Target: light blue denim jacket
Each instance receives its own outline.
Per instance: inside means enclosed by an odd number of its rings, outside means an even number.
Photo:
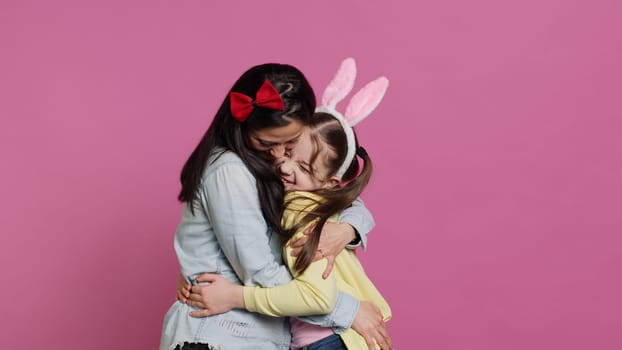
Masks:
[[[193,216],[188,205],[183,205],[181,221],[176,232],[174,244],[182,274],[191,280],[203,272],[217,273],[234,283],[249,286],[261,286],[268,287],[284,284],[291,280],[291,275],[282,262],[281,249],[278,236],[269,229],[261,213],[255,179],[238,156],[231,152],[225,152],[216,159],[211,158],[203,176]],[[165,315],[160,350],[172,349],[178,344],[189,343],[207,343],[218,349],[247,349],[260,350],[289,349],[290,335],[287,318],[276,318],[236,309],[223,314],[200,318],[193,318],[188,315],[194,308],[176,301]],[[308,322],[331,328],[338,333],[350,327],[359,306],[359,301],[350,295],[340,292],[332,314],[301,318]],[[359,199],[352,207],[345,210],[340,219],[352,225],[360,233],[362,246],[366,245],[366,235],[375,224],[371,214]]]

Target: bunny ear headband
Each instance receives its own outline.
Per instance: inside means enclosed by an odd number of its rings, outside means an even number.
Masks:
[[[343,115],[335,109],[336,105],[348,95],[353,87],[356,76],[356,66],[354,58],[346,58],[341,64],[335,75],[326,88],[322,96],[321,103],[316,109],[316,112],[322,112],[330,114],[338,120],[343,128],[346,135],[348,148],[345,160],[338,170],[336,176],[340,178],[344,175],[355,156],[356,150],[356,145],[353,127],[368,116],[378,105],[382,99],[388,87],[389,80],[383,76],[367,84],[352,97]]]

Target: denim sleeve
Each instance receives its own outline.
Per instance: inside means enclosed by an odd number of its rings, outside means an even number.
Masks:
[[[283,284],[291,280],[291,276],[288,270],[282,263],[280,254],[276,256],[271,246],[271,240],[277,239],[269,229],[263,217],[260,206],[254,178],[241,161],[227,161],[224,156],[209,167],[202,184],[202,200],[208,217],[213,226],[214,232],[221,248],[236,274],[243,284],[248,286],[259,285],[267,287]]]
[[[357,312],[360,306],[360,301],[354,297],[344,292],[339,291],[337,297],[337,301],[334,309],[330,314],[321,316],[311,316],[301,317],[300,319],[306,322],[324,327],[331,327],[338,334],[339,334],[350,328]],[[367,242],[367,235],[375,225],[374,219],[370,211],[365,207],[363,202],[360,197],[355,200],[351,206],[343,211],[339,217],[339,221],[348,223],[357,231],[361,239],[360,244],[365,250]],[[347,246],[352,249],[357,246]]]
[[[356,230],[360,237],[360,244],[363,250],[365,250],[367,246],[367,235],[375,225],[374,219],[371,213],[364,205],[363,201],[359,197],[354,201],[350,207],[345,209],[339,216],[339,221],[348,223]],[[352,249],[357,247],[359,245],[349,246],[347,247]]]
[[[350,328],[352,324],[360,306],[360,301],[352,296],[342,291],[338,291],[335,307],[331,313],[326,315],[319,315],[300,317],[299,319],[305,322],[321,326],[322,327],[331,327],[336,334],[340,334]]]

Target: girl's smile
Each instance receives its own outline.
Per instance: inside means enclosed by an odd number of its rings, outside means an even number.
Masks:
[[[283,182],[286,191],[292,191],[296,190],[307,191],[311,191],[333,187],[339,183],[338,179],[326,179],[329,177],[327,163],[330,158],[334,156],[334,152],[325,145],[314,145],[310,135],[310,128],[304,128],[297,142],[291,149],[289,157],[281,157],[275,161],[276,170]],[[318,146],[320,150],[314,158]]]

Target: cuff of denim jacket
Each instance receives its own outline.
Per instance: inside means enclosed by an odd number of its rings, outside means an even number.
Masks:
[[[339,222],[346,223],[350,225],[354,229],[356,237],[354,241],[349,243],[346,247],[349,249],[355,249],[359,247],[366,251],[367,245],[367,235],[373,227],[373,225],[366,224],[364,219],[362,216],[350,213],[351,214],[343,214],[339,218]]]
[[[333,331],[337,334],[341,334],[351,327],[360,306],[360,301],[349,294],[339,291],[337,294],[337,299],[332,317]]]

